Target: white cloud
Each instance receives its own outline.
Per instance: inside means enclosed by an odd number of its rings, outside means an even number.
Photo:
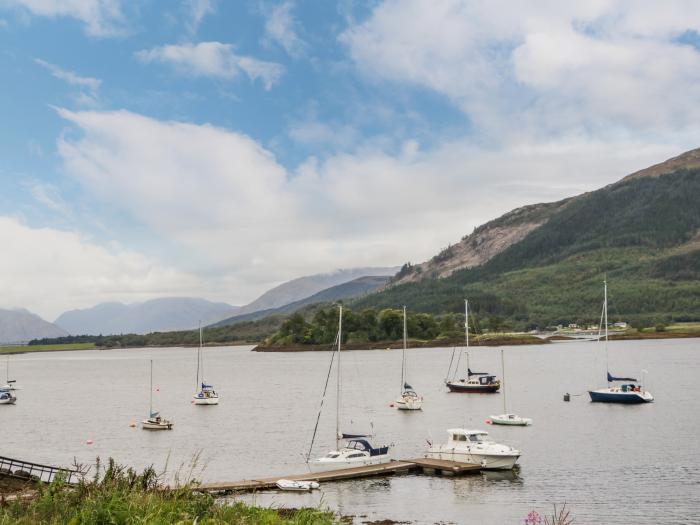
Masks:
[[[48,320],[52,320],[68,307],[88,307],[105,300],[124,301],[144,300],[159,296],[179,295],[197,288],[197,279],[183,272],[168,267],[140,254],[115,245],[106,248],[95,244],[77,233],[47,228],[33,228],[12,217],[0,216],[0,244],[10,256],[0,258],[0,288],[4,291],[0,297],[0,308],[24,307],[39,314]]]
[[[78,97],[78,102],[82,105],[93,105],[97,102],[98,92],[102,82],[100,79],[80,76],[73,72],[64,69],[35,57],[34,62],[45,68],[56,78],[65,82],[70,85],[78,87],[81,91]]]
[[[613,128],[657,133],[693,126],[700,116],[700,52],[676,40],[686,31],[700,29],[700,3],[690,0],[668,1],[661,10],[654,1],[547,1],[534,4],[522,2],[449,0],[432,4],[417,0],[386,0],[377,5],[367,20],[351,26],[341,37],[358,67],[373,78],[413,83],[450,97],[489,138],[517,135],[548,136],[574,130],[593,134]]]
[[[48,183],[44,183],[34,180],[27,183],[32,197],[41,205],[52,211],[69,218],[73,216],[72,210],[65,200],[64,200],[59,191],[54,185]]]
[[[186,10],[188,19],[186,21],[185,26],[189,35],[192,36],[196,34],[201,23],[204,17],[215,12],[216,10],[216,0],[184,0],[184,6]]]
[[[193,76],[202,76],[230,80],[234,78],[243,72],[253,81],[259,79],[268,91],[279,78],[285,69],[279,64],[260,60],[236,54],[233,45],[216,42],[202,42],[197,44],[166,45],[148,50],[141,50],[136,53],[137,58],[145,63],[157,62],[172,65],[181,73]]]
[[[53,18],[60,17],[67,17],[74,18],[83,22],[87,33],[92,36],[104,37],[122,34],[124,30],[124,19],[121,0],[4,0],[4,5],[22,8],[34,15]]]
[[[307,44],[297,34],[296,26],[299,24],[295,19],[292,13],[294,6],[291,1],[285,1],[273,7],[266,13],[265,32],[266,41],[274,42],[281,46],[291,57],[298,57],[304,54]]]
[[[457,240],[476,226],[519,205],[562,198],[612,182],[627,173],[679,153],[679,145],[689,137],[677,137],[673,145],[621,138],[615,142],[595,141],[580,137],[564,137],[545,143],[513,143],[504,148],[485,150],[462,140],[445,143],[436,150],[424,151],[414,142],[407,142],[397,156],[369,148],[330,157],[323,161],[311,158],[292,173],[280,166],[271,153],[245,135],[207,125],[160,121],[129,112],[70,112],[62,109],[59,114],[80,130],[80,138],[64,138],[58,143],[65,170],[99,201],[109,202],[157,235],[181,246],[181,252],[197,260],[210,283],[216,282],[234,304],[248,300],[274,282],[306,274],[342,267],[397,264],[427,258],[449,243]]]

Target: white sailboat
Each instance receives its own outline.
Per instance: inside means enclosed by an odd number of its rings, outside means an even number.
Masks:
[[[17,399],[14,393],[16,389],[15,385],[15,381],[9,379],[9,355],[7,356],[6,373],[6,385],[0,388],[0,404],[7,405],[15,404]]]
[[[645,389],[643,381],[641,385],[636,384],[637,379],[629,377],[615,377],[610,374],[608,363],[608,318],[607,295],[607,281],[604,279],[604,297],[603,310],[601,316],[601,322],[605,327],[605,337],[604,341],[605,349],[608,387],[589,391],[589,395],[592,402],[628,404],[636,404],[649,403],[654,401],[654,397],[649,391]],[[642,374],[647,373],[643,369]]]
[[[497,415],[490,415],[491,424],[513,426],[527,426],[532,424],[532,419],[523,417],[512,413],[507,413],[507,399],[506,397],[507,385],[505,381],[505,369],[504,352],[501,348],[502,374],[502,380],[503,388],[502,392],[503,396],[503,414]]]
[[[158,411],[153,411],[153,360],[150,360],[150,392],[149,415],[147,419],[142,420],[141,424],[143,430],[171,430],[173,426],[173,421],[163,418]]]
[[[200,390],[193,395],[193,404],[198,405],[218,405],[219,401],[219,395],[211,384],[207,384],[204,379],[203,341],[203,336],[201,323],[200,322],[199,331],[199,346],[197,356],[197,368],[196,389]]]
[[[16,384],[16,380],[10,378],[10,372],[9,374],[10,366],[10,356],[8,353],[6,363],[6,383],[4,386],[0,387],[0,391],[15,391],[20,389]]]
[[[337,369],[336,388],[336,449],[329,452],[323,457],[310,461],[311,454],[321,413],[320,409],[317,417],[316,425],[307,457],[307,463],[310,469],[317,472],[388,463],[391,459],[388,446],[373,447],[369,440],[371,436],[367,434],[348,434],[340,432],[341,404],[341,365],[340,361],[342,338],[342,304],[339,308],[339,323],[337,339],[337,350],[334,355]],[[332,358],[323,396],[324,399],[333,363]],[[341,441],[345,442],[341,448]],[[321,409],[323,405],[322,398]]]
[[[406,360],[407,338],[407,326],[406,305],[403,308],[403,343],[402,356],[401,379],[401,396],[396,400],[395,405],[398,410],[414,411],[422,409],[423,398],[417,394],[411,386],[406,381]]]

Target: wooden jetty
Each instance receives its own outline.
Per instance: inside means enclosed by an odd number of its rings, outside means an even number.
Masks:
[[[451,476],[460,474],[478,472],[483,468],[479,465],[443,460],[424,458],[417,458],[408,460],[392,460],[391,462],[377,465],[365,466],[321,472],[279,476],[267,478],[241,480],[237,481],[204,483],[198,485],[197,490],[205,492],[223,493],[230,492],[246,492],[276,488],[276,482],[281,479],[297,481],[311,481],[324,482],[402,474],[418,471],[430,475],[438,474]]]

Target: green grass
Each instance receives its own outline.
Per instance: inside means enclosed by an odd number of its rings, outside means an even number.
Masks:
[[[55,351],[78,350],[88,350],[96,348],[95,343],[70,343],[68,344],[57,344],[35,345],[0,346],[0,354],[11,354],[33,352],[46,352]]]
[[[195,522],[201,525],[227,524],[246,525],[329,525],[338,522],[332,513],[315,509],[284,510],[256,507],[237,502],[229,504],[219,504],[211,495],[193,492],[195,485],[189,484],[173,490],[168,489],[160,482],[152,467],[140,474],[117,465],[110,460],[106,469],[93,479],[69,487],[59,481],[39,487],[39,496],[29,501],[16,501],[0,507],[0,525],[60,524],[79,525],[105,525],[110,524],[121,525],[142,524],[165,525],[176,524],[189,525]]]
[[[688,323],[676,323],[668,325],[665,328],[666,331],[675,332],[700,332],[700,323],[686,322]]]

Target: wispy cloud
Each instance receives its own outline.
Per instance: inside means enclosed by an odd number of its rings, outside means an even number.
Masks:
[[[34,180],[26,183],[32,196],[40,205],[67,218],[73,218],[73,212],[71,208],[61,195],[58,189],[53,184],[45,183]]]
[[[185,28],[189,36],[193,37],[197,32],[201,23],[205,16],[212,14],[216,11],[217,4],[217,0],[184,0],[183,6],[184,6],[186,14]]]
[[[273,42],[279,45],[292,57],[299,57],[305,53],[308,44],[297,35],[297,28],[299,24],[294,17],[292,11],[295,5],[290,1],[286,1],[273,7],[266,12],[265,33],[265,40],[269,42]]]
[[[264,61],[247,56],[237,54],[233,45],[216,42],[202,42],[197,44],[166,45],[146,50],[137,51],[136,58],[145,63],[151,63],[155,62],[168,64],[176,68],[182,74],[232,80],[243,72],[253,81],[260,80],[267,91],[278,81],[284,71],[283,66],[277,63]]]
[[[71,71],[63,69],[56,65],[47,62],[41,59],[35,58],[34,62],[48,70],[54,77],[80,89],[80,93],[77,98],[77,102],[81,105],[93,105],[97,102],[99,89],[102,83],[100,79],[89,77],[81,76]]]
[[[125,20],[122,10],[122,0],[5,0],[0,3],[0,7],[6,6],[20,8],[33,15],[53,18],[62,17],[69,17],[82,21],[85,25],[85,32],[92,36],[103,37],[122,35],[125,31]]]

